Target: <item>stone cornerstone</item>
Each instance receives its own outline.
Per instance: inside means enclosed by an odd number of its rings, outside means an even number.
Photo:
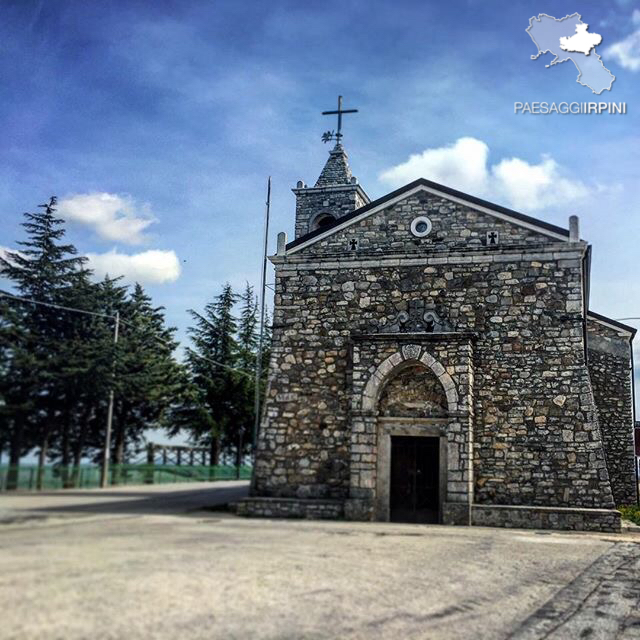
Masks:
[[[621,525],[615,505],[637,501],[633,453],[633,416],[630,345],[635,330],[595,314],[587,315],[590,246],[578,237],[577,220],[566,230],[422,179],[372,202],[353,181],[342,147],[335,147],[314,189],[297,188],[296,239],[288,245],[280,238],[275,264],[276,285],[270,381],[257,449],[251,497],[238,505],[239,514],[269,516],[318,517],[617,531]],[[320,224],[313,221],[324,211],[333,218]]]

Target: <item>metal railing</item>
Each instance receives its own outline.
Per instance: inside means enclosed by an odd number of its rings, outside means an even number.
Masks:
[[[125,464],[109,466],[108,486],[125,485],[182,483],[240,479],[250,479],[252,467],[244,465],[239,467],[228,465],[206,466]],[[0,492],[14,489],[25,490],[44,490],[74,488],[98,488],[100,484],[101,467],[97,465],[81,465],[77,467],[66,467],[51,465],[44,466],[39,474],[38,465],[21,465],[15,468],[0,464]]]

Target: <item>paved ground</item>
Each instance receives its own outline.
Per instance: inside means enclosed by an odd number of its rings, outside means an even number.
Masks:
[[[239,499],[248,494],[248,481],[219,481],[210,483],[126,486],[87,490],[58,490],[38,493],[24,491],[8,493],[0,493],[0,524],[10,524],[42,520],[49,524],[58,519],[79,518],[102,516],[123,516],[163,514],[183,515]]]
[[[217,483],[206,485],[125,488],[106,492],[86,491],[0,497],[0,571],[0,638],[107,638],[306,639],[350,638],[437,639],[640,638],[640,536],[634,534],[618,536],[430,526],[241,519],[223,512],[198,510],[244,494],[247,483]]]

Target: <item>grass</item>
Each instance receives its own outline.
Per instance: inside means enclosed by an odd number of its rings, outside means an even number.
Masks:
[[[629,520],[635,524],[640,526],[640,506],[636,505],[628,505],[619,507],[623,519]]]

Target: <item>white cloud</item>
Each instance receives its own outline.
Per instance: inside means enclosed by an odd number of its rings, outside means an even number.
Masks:
[[[614,59],[624,68],[631,71],[640,71],[640,29],[636,29],[634,32],[622,40],[613,44],[605,49],[603,53],[604,57],[610,57]],[[632,14],[631,21],[636,26],[640,25],[640,10],[635,9]]]
[[[10,262],[11,262],[9,254],[19,254],[26,258],[26,255],[18,250],[12,249],[8,247],[0,246],[0,257]]]
[[[11,260],[9,254],[18,254],[26,258],[26,254],[18,250],[3,246],[0,246],[0,256],[9,262],[15,265],[15,262]],[[3,270],[3,266],[4,265],[0,264],[0,286],[5,287],[11,287],[12,283],[8,278],[7,273]]]
[[[562,169],[550,156],[544,156],[539,164],[531,164],[519,158],[506,158],[494,165],[489,166],[489,147],[485,142],[471,137],[459,138],[453,145],[426,150],[420,154],[411,155],[406,162],[386,170],[380,174],[379,179],[390,186],[397,187],[422,177],[473,195],[506,202],[513,208],[532,211],[560,204],[588,196],[594,189],[579,181],[564,176]]]
[[[161,284],[173,282],[180,276],[181,271],[179,259],[173,250],[150,250],[130,255],[117,252],[116,249],[102,254],[91,253],[85,254],[89,261],[88,266],[93,269],[96,277],[100,279],[107,275],[111,277],[124,276],[124,280],[129,283],[138,282],[142,284]]]
[[[395,186],[401,186],[420,177],[427,177],[431,180],[447,185],[454,186],[462,190],[477,193],[483,192],[486,188],[487,176],[487,163],[489,148],[485,143],[477,139],[469,137],[464,137],[459,139],[452,145],[440,148],[428,149],[420,154],[411,155],[408,161],[382,172],[379,178],[384,183]]]
[[[28,258],[27,254],[21,251],[4,246],[0,246],[0,257],[6,260],[14,266],[17,266],[15,262],[10,258],[10,254],[16,254],[24,258]],[[0,264],[0,281],[7,281],[6,272],[4,272],[2,264]]]
[[[544,156],[542,162],[536,165],[532,165],[521,159],[515,158],[503,159],[491,169],[492,176],[499,192],[505,195],[511,206],[517,209],[540,209],[586,197],[592,191],[580,181],[569,179],[561,176],[559,166],[550,156]]]
[[[58,203],[58,214],[68,221],[71,221],[91,227],[102,239],[134,245],[142,244],[147,238],[144,233],[147,228],[157,220],[151,215],[149,205],[145,203],[139,204],[131,196],[106,193],[90,193],[86,194],[78,194],[62,199]]]

